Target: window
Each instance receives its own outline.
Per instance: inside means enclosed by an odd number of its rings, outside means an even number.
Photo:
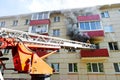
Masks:
[[[117,42],[110,42],[108,43],[110,50],[118,50],[118,46]]]
[[[85,28],[85,30],[90,30],[89,23],[90,22],[85,22],[85,26],[84,24]]]
[[[54,22],[60,22],[60,18],[61,17],[58,16],[54,17]]]
[[[58,29],[54,29],[53,32],[53,36],[60,36],[60,30]]]
[[[35,14],[32,14],[32,20],[37,20],[37,13],[33,13]]]
[[[103,65],[103,63],[87,63],[87,72],[104,72]]]
[[[30,21],[31,20],[26,19],[25,21],[25,25],[28,25]]]
[[[69,72],[78,72],[77,63],[69,63],[68,66]]]
[[[108,11],[104,11],[106,12],[102,12],[101,15],[102,18],[109,18],[109,14]]]
[[[114,32],[113,27],[111,26],[105,26],[104,29],[105,32]]]
[[[96,30],[101,29],[101,26],[100,21],[92,21],[90,22],[80,22],[79,25],[80,26],[80,30]]]
[[[32,15],[32,20],[36,20],[47,19],[49,18],[48,12],[43,12],[39,13],[36,13]]]
[[[96,45],[95,43],[96,49],[100,49],[100,46],[98,42]]]
[[[4,49],[4,50],[3,54],[6,55],[9,53],[10,49]]]
[[[18,24],[18,20],[14,20],[13,22],[13,26],[17,26]]]
[[[4,27],[5,25],[5,21],[1,22],[0,23],[0,27]]]
[[[76,52],[76,49],[74,48],[68,48],[68,52]]]
[[[39,25],[41,26],[37,26],[35,31],[37,31],[35,32],[40,34],[43,33],[47,33],[48,31],[48,25]]]
[[[120,72],[120,63],[113,63],[115,71],[116,72]]]
[[[47,24],[45,25],[33,26],[29,27],[29,32],[41,34],[48,33],[48,25]]]
[[[52,63],[51,66],[53,68],[54,72],[59,72],[59,63]]]

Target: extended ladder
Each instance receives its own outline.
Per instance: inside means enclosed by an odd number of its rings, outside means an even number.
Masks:
[[[18,41],[20,41],[18,39],[22,40],[21,41],[30,43],[39,44],[53,46],[64,48],[71,47],[77,49],[85,48],[86,49],[95,49],[95,45],[93,44],[81,42],[69,40],[60,38],[53,37],[44,35],[41,35],[33,33],[26,32],[22,31],[9,29],[5,28],[1,28],[0,33],[0,35],[4,38],[15,38],[17,42]]]

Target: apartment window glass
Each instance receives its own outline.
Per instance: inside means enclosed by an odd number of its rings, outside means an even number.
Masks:
[[[85,22],[85,28],[86,30],[90,30],[90,27],[89,22]]]
[[[43,13],[39,13],[38,16],[38,20],[44,19],[43,18]]]
[[[85,26],[84,25],[85,23],[84,22],[80,22],[80,28],[81,30],[85,30]]]
[[[81,30],[96,30],[101,29],[101,26],[100,21],[91,21],[89,22],[81,22],[79,23],[80,29]]]
[[[13,22],[13,26],[17,26],[18,24],[18,20],[14,20]]]
[[[108,11],[105,11],[101,13],[102,18],[109,18],[109,14]]]
[[[69,63],[68,66],[69,72],[78,72],[78,70],[77,63]]]
[[[61,17],[58,16],[54,17],[54,22],[60,22],[60,18]]]
[[[33,14],[32,15],[32,20],[37,20],[37,13]]]
[[[54,29],[53,32],[53,36],[60,36],[60,30],[58,29]]]
[[[113,63],[115,71],[116,72],[120,72],[120,63]]]
[[[25,21],[25,25],[28,25],[30,21],[31,20],[26,19]]]
[[[118,50],[118,46],[117,42],[110,42],[108,43],[110,50]]]
[[[105,32],[114,32],[113,27],[111,26],[105,26],[104,29]]]
[[[44,13],[44,19],[48,19],[49,18],[49,14],[47,13],[48,12]]]
[[[5,21],[1,22],[0,23],[0,27],[4,27],[5,25]]]
[[[36,13],[32,15],[32,20],[39,20],[44,19],[48,19],[49,16],[47,12],[42,12],[40,13]]]
[[[87,63],[87,72],[104,72],[103,65],[103,63]]]
[[[6,55],[9,53],[10,49],[4,49],[4,50],[3,54]]]
[[[96,45],[95,43],[96,49],[100,49],[100,46],[98,42]]]
[[[96,21],[95,23],[96,29],[101,29],[101,26],[100,21]]]
[[[95,22],[91,22],[91,29],[95,30],[96,28]]]
[[[51,66],[53,68],[54,72],[59,72],[59,63],[52,63]]]
[[[47,33],[48,31],[48,26],[46,25],[41,25],[36,27],[36,32],[39,33]]]

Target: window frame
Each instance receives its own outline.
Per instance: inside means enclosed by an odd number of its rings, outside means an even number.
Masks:
[[[114,69],[116,73],[120,73],[120,62],[116,63],[113,63]],[[117,66],[114,65],[117,64]],[[118,71],[116,69],[117,67]]]
[[[8,55],[10,51],[10,49],[4,49],[3,51],[3,55]]]
[[[60,22],[60,16],[55,16],[54,18],[54,22]]]
[[[102,29],[101,22],[99,21],[86,21],[88,22],[81,22],[77,23],[79,24],[79,29],[82,31],[86,30],[85,31],[89,30],[87,31],[94,30],[101,30]],[[94,23],[94,26],[91,25]],[[99,26],[98,23],[98,22],[99,22]],[[86,25],[86,23],[87,23],[87,24]],[[94,28],[94,29],[93,30],[93,28]]]
[[[105,12],[101,12],[101,17],[104,18],[109,18],[110,16],[108,11],[103,11]]]
[[[1,21],[3,22],[0,22],[0,27],[5,27],[5,21]]]
[[[109,25],[110,26],[104,26],[104,32],[107,33],[113,33],[114,31],[113,26]]]
[[[58,63],[51,63],[51,67],[52,67],[54,73],[59,73],[60,71],[60,64]],[[57,68],[54,66],[57,65]]]
[[[76,63],[68,63],[68,72],[71,73],[78,73],[78,64]],[[76,66],[76,70],[75,68]],[[70,69],[71,67],[71,71]]]
[[[118,42],[108,42],[109,49],[112,50],[119,50]],[[110,43],[111,43],[111,44],[110,45]]]
[[[100,62],[101,63],[87,63],[87,72],[90,73],[103,73],[104,71],[104,64]],[[94,69],[92,68],[95,68],[95,66],[93,66],[93,64],[96,64],[96,66],[98,68]],[[99,64],[102,64],[102,68],[101,68]],[[94,70],[98,69],[97,70],[97,71]],[[91,65],[88,65],[89,64]],[[91,70],[88,70],[89,69]]]
[[[60,36],[60,29],[53,29],[53,34],[51,35],[58,37]]]
[[[18,24],[18,20],[14,20],[13,22],[13,26],[17,26]]]
[[[37,34],[37,32],[41,34],[46,33],[48,33],[48,24],[43,24],[45,25],[41,25],[37,26],[35,31]]]
[[[39,20],[48,19],[49,17],[49,13],[47,12],[43,12],[39,13],[35,13],[32,15],[32,19],[30,20]]]
[[[29,25],[30,21],[31,20],[27,19],[25,21],[25,25]]]

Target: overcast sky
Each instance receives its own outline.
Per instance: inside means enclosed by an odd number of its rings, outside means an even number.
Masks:
[[[116,3],[120,3],[120,0],[0,0],[0,16],[16,15],[29,13],[38,12],[44,11],[55,10],[65,9],[78,8],[90,7],[98,5],[111,4]]]

